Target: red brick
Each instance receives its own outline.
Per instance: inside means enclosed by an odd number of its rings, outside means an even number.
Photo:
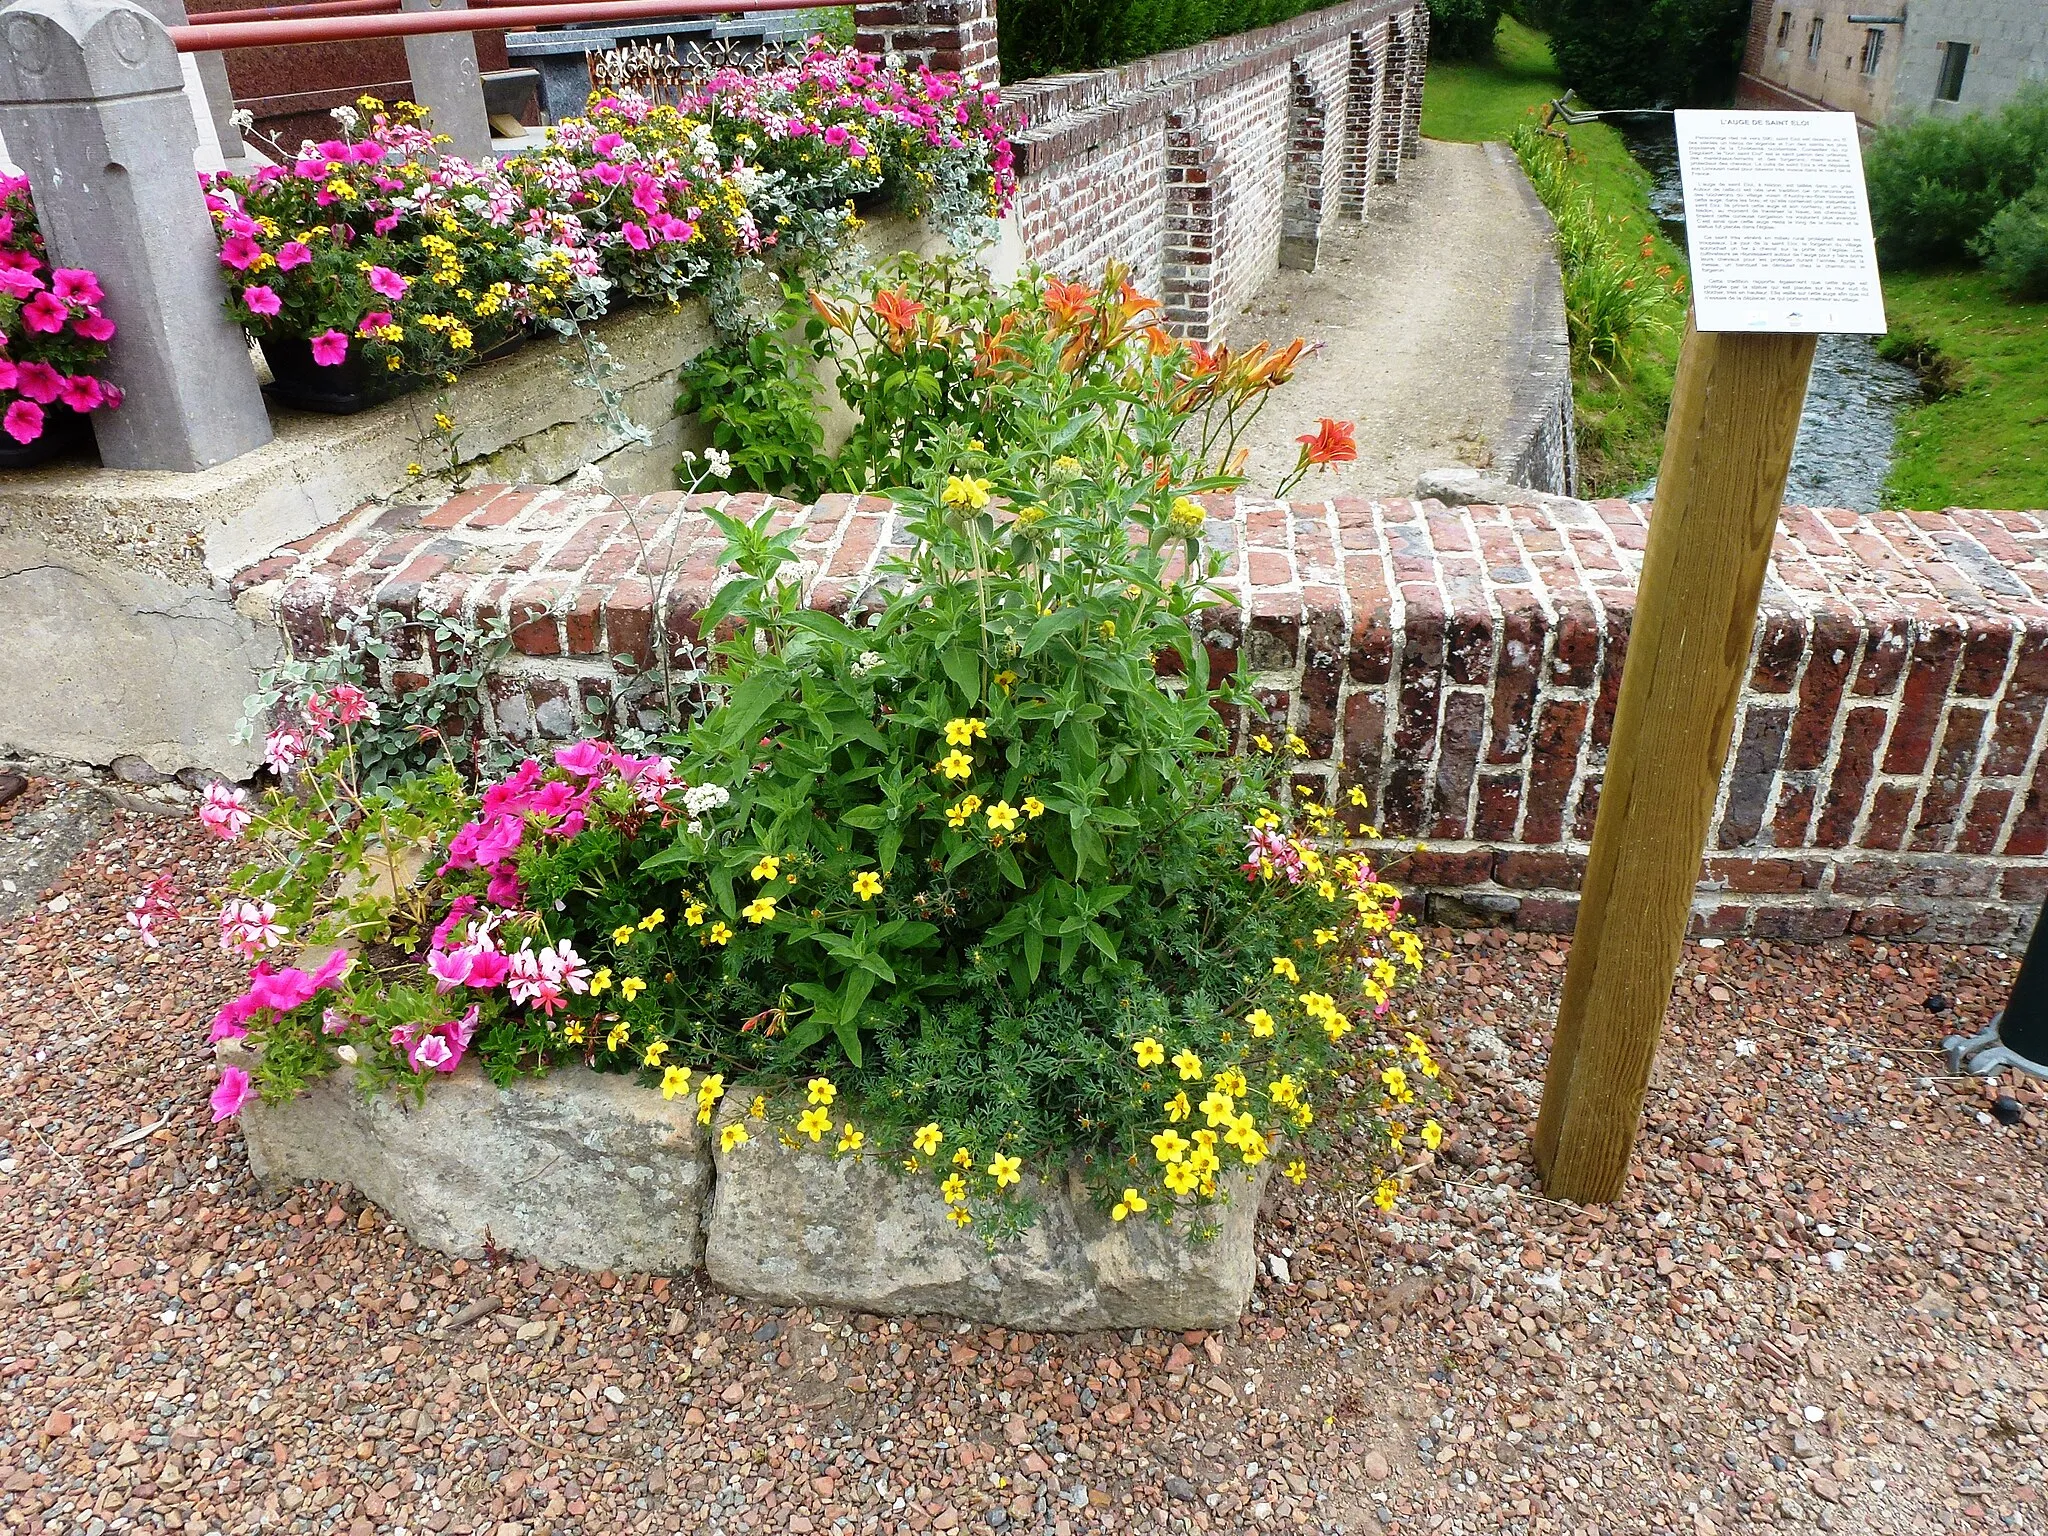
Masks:
[[[1428,888],[1459,887],[1485,883],[1490,880],[1495,856],[1490,850],[1447,852],[1433,850],[1409,855],[1401,863],[1384,865],[1387,878],[1404,887]]]
[[[1787,741],[1784,764],[1787,771],[1810,771],[1823,767],[1832,744],[1834,729],[1849,672],[1855,661],[1859,638],[1852,615],[1831,609],[1823,613],[1815,625],[1810,657],[1799,687],[1799,703]]]
[[[1577,898],[1531,897],[1523,897],[1517,910],[1515,927],[1523,931],[1562,934],[1574,933],[1580,904]]]
[[[1894,774],[1917,774],[1925,768],[1941,718],[1945,701],[1961,647],[1960,633],[1945,626],[1918,637],[1884,760],[1884,772]]]
[[[1871,808],[1859,846],[1876,850],[1898,850],[1903,846],[1907,825],[1918,790],[1917,786],[1887,783],[1879,785],[1871,800]]]
[[[2013,791],[2005,788],[1980,788],[1972,801],[1962,829],[1955,841],[1956,852],[1971,854],[1990,854],[1996,851],[1997,841],[2013,799]]]
[[[1845,847],[1851,842],[1874,774],[1876,749],[1888,722],[1887,710],[1873,706],[1860,706],[1849,710],[1843,729],[1840,748],[1821,818],[1812,840],[1816,846]]]
[[[1522,780],[1518,773],[1482,775],[1480,782],[1472,834],[1475,838],[1498,843],[1513,841],[1521,804]]]
[[[1501,850],[1494,859],[1494,878],[1497,883],[1515,889],[1549,889],[1578,890],[1582,884],[1586,863],[1586,856],[1576,853],[1522,850]]]
[[[1739,858],[1716,854],[1705,861],[1705,883],[1715,888],[1742,894],[1790,894],[1818,890],[1827,867],[1824,861],[1786,858]]]

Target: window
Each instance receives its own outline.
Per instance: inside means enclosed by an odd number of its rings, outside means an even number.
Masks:
[[[1783,48],[1787,45],[1793,17],[1791,10],[1781,12],[1776,38],[1777,47]]]
[[[1967,42],[1950,41],[1943,45],[1943,56],[1935,94],[1938,101],[1959,102],[1971,48]]]
[[[1865,76],[1872,76],[1877,72],[1883,49],[1884,37],[1882,30],[1875,28],[1867,29],[1862,51],[1860,69]]]
[[[1818,65],[1823,42],[1824,26],[1824,19],[1818,16],[1811,22],[1807,43],[1807,57],[1810,65]]]

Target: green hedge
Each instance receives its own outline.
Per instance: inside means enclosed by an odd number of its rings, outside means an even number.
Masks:
[[[1000,15],[1002,76],[1005,82],[1110,65],[1279,22],[1321,7],[1332,0],[1127,0],[1107,5],[1101,0],[1004,0]]]
[[[1751,14],[1750,0],[1644,0],[1620,5],[1611,0],[1546,0],[1538,7],[1521,6],[1522,12],[1541,15],[1550,34],[1553,53],[1568,84],[1590,103],[1603,108],[1724,105],[1730,101]]]
[[[1999,214],[2048,176],[2048,86],[2034,86],[2019,93],[1994,115],[1973,113],[1953,118],[1918,118],[1877,133],[1865,152],[1865,170],[1872,220],[1881,262],[1888,269],[1929,267],[1962,262],[1972,254],[1983,255],[1987,231]]]
[[[1493,58],[1496,34],[1503,9],[1502,0],[1428,0],[1431,23],[1430,49],[1433,57],[1439,59],[1484,60]]]

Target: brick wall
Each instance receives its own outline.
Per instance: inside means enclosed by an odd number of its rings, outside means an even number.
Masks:
[[[1216,667],[1254,685],[1268,717],[1299,732],[1309,745],[1303,776],[1325,791],[1363,786],[1385,834],[1429,842],[1405,872],[1443,917],[1477,916],[1539,930],[1568,930],[1592,829],[1630,623],[1648,509],[1617,502],[1455,508],[1405,501],[1265,502],[1216,497],[1211,532],[1237,607],[1209,615],[1202,634]],[[1697,932],[1806,939],[1843,933],[2018,943],[2048,889],[2048,513],[1875,514],[1788,507],[1782,521],[1695,907]],[[477,487],[436,508],[367,509],[240,573],[243,609],[267,604],[300,650],[321,646],[334,613],[368,606],[509,616],[519,653],[490,683],[496,726],[514,738],[563,735],[619,686],[613,655],[649,662],[657,634],[684,636],[713,589],[718,536],[698,509],[672,493],[620,502],[563,487]],[[786,514],[802,525],[811,603],[843,610],[865,589],[895,532],[887,502],[838,496]],[[432,658],[407,657],[393,669],[419,671]],[[1240,742],[1253,722],[1229,721]]]
[[[1153,273],[1175,330],[1204,341],[1224,339],[1231,319],[1282,263],[1312,269],[1321,237],[1336,216],[1365,217],[1371,181],[1397,178],[1402,156],[1415,153],[1427,41],[1427,11],[1412,0],[1349,0],[1280,24],[1107,69],[1022,82],[1003,91],[1021,175],[1016,219],[1024,255],[1050,269],[1082,277],[1096,275],[1108,257],[1127,263],[1142,288]]]

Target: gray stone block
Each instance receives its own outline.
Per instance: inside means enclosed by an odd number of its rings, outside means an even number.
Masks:
[[[990,1245],[980,1232],[951,1225],[934,1179],[901,1174],[887,1158],[831,1156],[831,1143],[787,1145],[760,1131],[731,1152],[714,1152],[717,1172],[705,1249],[706,1273],[720,1288],[768,1303],[825,1305],[885,1315],[942,1314],[1023,1329],[1074,1331],[1134,1327],[1221,1328],[1239,1319],[1254,1279],[1254,1223],[1272,1159],[1253,1176],[1240,1173],[1228,1180],[1230,1200],[1210,1213],[1221,1228],[1210,1240],[1192,1241],[1186,1215],[1166,1224],[1144,1217],[1117,1222],[1096,1207],[1075,1169],[1055,1184],[1028,1177],[1018,1189],[1039,1206],[1038,1220],[1020,1237]],[[751,1093],[739,1089],[725,1099],[715,1129],[744,1114]]]
[[[313,1180],[349,1184],[403,1224],[416,1242],[453,1255],[478,1258],[489,1245],[550,1265],[672,1274],[691,1270],[699,1259],[703,1211],[714,1173],[705,1130],[695,1121],[695,1098],[668,1100],[630,1078],[570,1067],[499,1090],[472,1061],[430,1085],[422,1102],[400,1093],[363,1096],[349,1071],[330,1074],[288,1105],[249,1104],[240,1119],[252,1169],[268,1186]],[[223,1047],[222,1061],[247,1059]]]

